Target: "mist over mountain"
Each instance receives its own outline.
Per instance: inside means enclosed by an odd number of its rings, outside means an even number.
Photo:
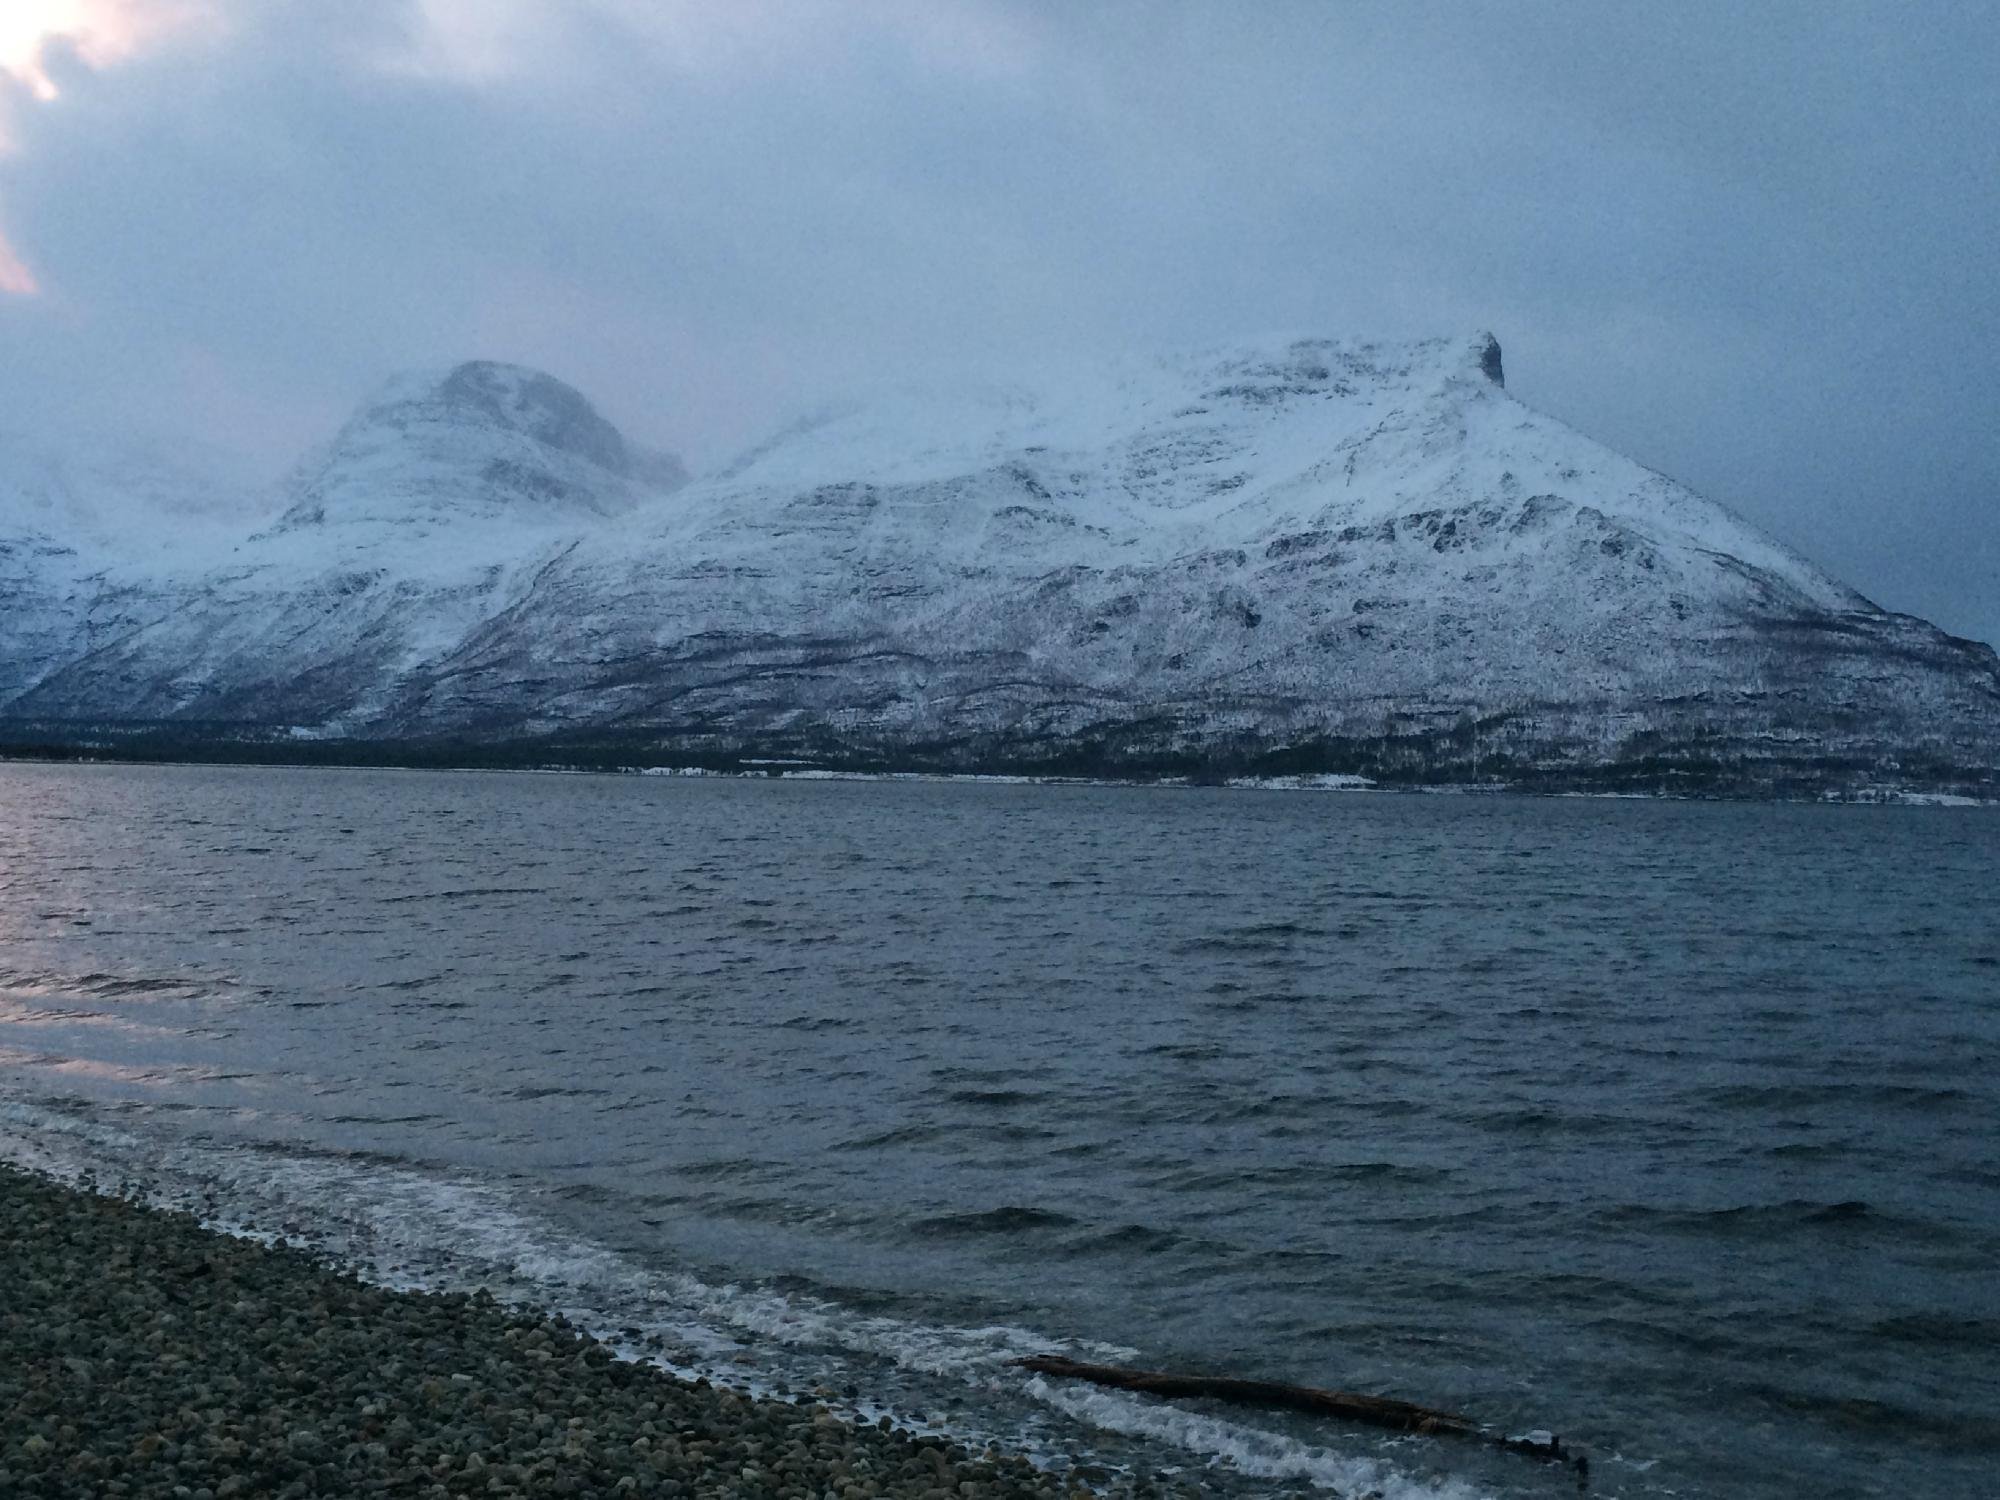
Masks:
[[[337,744],[642,764],[782,758],[832,766],[1152,775],[1342,772],[1384,780],[1789,793],[1991,789],[2000,759],[2000,660],[1991,649],[1884,610],[1732,514],[1509,397],[1498,343],[1481,336],[1395,344],[1312,338],[1117,361],[1042,384],[930,385],[827,411],[703,479],[629,442],[579,393],[548,374],[484,361],[397,377],[261,503],[205,495],[198,481],[139,468],[56,493],[18,480],[0,487],[0,733],[15,743],[133,747]],[[148,516],[172,546],[132,548],[143,527],[108,516]]]

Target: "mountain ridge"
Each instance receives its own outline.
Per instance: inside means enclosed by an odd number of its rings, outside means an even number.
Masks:
[[[1085,377],[910,390],[819,414],[701,480],[635,449],[576,392],[542,373],[480,361],[390,382],[294,480],[282,518],[209,566],[154,580],[108,565],[94,584],[15,557],[16,597],[62,593],[0,646],[46,667],[0,674],[0,734],[493,746],[727,760],[777,751],[822,763],[958,769],[1080,765],[1111,775],[1271,764],[1420,781],[1496,775],[1520,785],[1601,784],[1806,793],[1872,785],[1991,787],[2000,761],[2000,655],[1879,607],[1731,513],[1508,396],[1499,342],[1482,335],[1405,343],[1310,338],[1119,361]]]

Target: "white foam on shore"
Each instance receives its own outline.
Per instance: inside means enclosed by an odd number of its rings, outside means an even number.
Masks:
[[[68,1111],[0,1099],[0,1159],[82,1187],[138,1184],[147,1202],[193,1212],[209,1229],[270,1243],[282,1238],[305,1245],[381,1285],[419,1291],[487,1289],[503,1300],[556,1312],[634,1359],[765,1397],[817,1385],[826,1406],[856,1420],[938,1428],[898,1399],[897,1378],[907,1375],[979,1392],[1016,1408],[1016,1419],[982,1427],[976,1409],[956,1408],[947,1431],[974,1448],[990,1443],[1059,1468],[1090,1440],[1064,1423],[1150,1445],[1164,1464],[1192,1464],[1215,1478],[1280,1482],[1399,1500],[1475,1500],[1482,1493],[1457,1480],[1413,1478],[1380,1459],[1352,1456],[1142,1397],[1024,1375],[1009,1362],[1029,1354],[1058,1352],[1097,1362],[1129,1361],[1138,1351],[1090,1341],[1056,1339],[1016,1326],[947,1327],[864,1313],[812,1296],[652,1269],[538,1216],[505,1190],[385,1163],[294,1154],[262,1147],[176,1145]],[[936,1392],[920,1386],[901,1393],[921,1411],[937,1409]],[[843,1383],[858,1391],[845,1400],[823,1389]],[[796,1358],[772,1360],[772,1345],[799,1352]]]
[[[1405,1475],[1380,1460],[1342,1455],[1286,1436],[1117,1391],[1093,1387],[1049,1383],[1038,1376],[1028,1384],[1032,1393],[1045,1403],[1093,1427],[1171,1444],[1250,1476],[1359,1494],[1378,1494],[1382,1500],[1486,1500],[1483,1491],[1456,1479],[1430,1480]]]

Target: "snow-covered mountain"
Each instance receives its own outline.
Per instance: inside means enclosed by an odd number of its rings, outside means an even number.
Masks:
[[[607,747],[628,760],[785,755],[854,764],[1126,770],[1355,770],[1382,776],[1796,789],[1886,785],[1991,787],[2000,758],[2000,657],[1879,608],[1729,513],[1506,396],[1497,345],[1483,337],[1399,346],[1314,339],[1124,363],[1064,382],[907,391],[796,425],[719,474],[690,484],[673,460],[638,452],[567,385],[530,371],[481,363],[395,381],[291,478],[276,520],[164,568],[102,555],[0,516],[0,714],[16,737],[297,737],[542,746],[552,759]]]
[[[676,458],[644,452],[629,443],[581,394],[550,375],[481,360],[440,371],[412,372],[393,379],[345,425],[325,451],[312,455],[295,472],[281,529],[327,526],[350,529],[354,537],[371,528],[401,543],[473,522],[497,522],[512,528],[569,529],[628,511],[644,497],[683,485],[687,476]]]
[[[575,390],[539,372],[478,362],[393,380],[355,414],[328,446],[298,465],[261,525],[236,529],[195,553],[183,546],[164,570],[157,561],[128,564],[70,532],[51,539],[67,543],[78,561],[67,573],[49,564],[40,591],[56,599],[19,612],[24,623],[43,615],[59,622],[37,632],[46,639],[70,619],[68,653],[0,706],[0,714],[42,721],[50,732],[72,723],[176,724],[193,733],[276,733],[341,722],[395,729],[380,713],[408,673],[451,649],[577,542],[578,533],[686,482],[678,461],[633,448]],[[0,624],[0,661],[17,654]]]
[[[269,513],[265,500],[217,455],[130,438],[63,445],[34,434],[0,430],[0,706],[64,662],[72,652],[109,569],[133,574],[199,572]]]

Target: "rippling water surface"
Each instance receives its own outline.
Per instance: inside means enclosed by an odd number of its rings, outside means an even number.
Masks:
[[[553,1301],[672,1363],[1006,1441],[1196,1475],[1221,1494],[1323,1487],[1399,1495],[1563,1495],[1568,1477],[1513,1455],[1221,1408],[1177,1407],[1025,1377],[1005,1361],[1042,1349],[1347,1387],[1458,1408],[1504,1429],[1553,1428],[1593,1453],[1593,1493],[1617,1496],[1959,1496],[1991,1493],[2000,1454],[2000,817],[1991,812],[1106,788],[0,765],[0,1148],[14,1157],[135,1177],[226,1220],[290,1229],[411,1283],[481,1280]]]

